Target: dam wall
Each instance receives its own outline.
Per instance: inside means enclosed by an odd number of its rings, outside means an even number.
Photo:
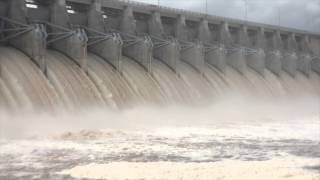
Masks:
[[[294,78],[299,71],[307,76],[314,72],[320,73],[320,35],[300,30],[226,18],[176,9],[139,3],[116,0],[105,1],[99,0],[0,0],[0,43],[5,46],[9,45],[21,51],[26,55],[48,76],[47,68],[52,58],[53,50],[58,52],[72,60],[74,64],[84,72],[90,74],[88,70],[88,58],[95,57],[102,59],[121,74],[128,70],[127,63],[122,62],[124,56],[133,60],[152,76],[157,76],[152,68],[153,62],[160,61],[177,74],[183,76],[186,64],[202,76],[210,65],[223,74],[229,66],[239,73],[244,74],[247,69],[251,69],[264,77],[266,69],[278,76],[284,71]],[[98,77],[93,77],[99,82]]]
[[[223,92],[220,85],[226,82],[234,82],[229,80],[217,80],[232,72],[241,78],[247,76],[251,70],[263,78],[270,75],[269,71],[280,79],[284,73],[294,78],[302,73],[308,78],[316,73],[320,74],[320,36],[309,32],[293,29],[225,18],[175,9],[125,1],[107,0],[109,1],[95,0],[0,0],[0,60],[0,85],[7,84],[2,89],[14,89],[19,79],[39,76],[38,79],[47,79],[51,83],[43,82],[43,87],[50,94],[50,85],[54,86],[57,92],[56,96],[62,99],[66,106],[96,101],[100,104],[108,104],[115,107],[126,104],[127,99],[136,99],[143,98],[158,101],[169,101],[173,96],[180,101],[185,101],[189,97],[196,99],[211,93],[209,86],[213,86]],[[35,95],[29,89],[28,82],[22,87],[15,88],[11,100],[16,96],[24,100],[24,104],[30,104],[28,98],[18,94],[25,88],[29,90],[30,102]],[[27,71],[19,61],[27,61],[28,57],[32,60],[32,64],[25,62],[27,68],[33,68],[32,74]],[[10,61],[14,54],[18,54],[19,60]],[[34,81],[33,88],[38,89]],[[40,74],[33,65],[40,69]],[[40,101],[41,97],[35,98]],[[7,69],[14,71],[10,73]]]
[[[306,74],[311,70],[319,72],[318,64],[320,53],[320,41],[319,34],[314,34],[304,31],[226,18],[140,3],[112,0],[107,1],[95,0],[57,0],[53,1],[37,0],[26,1],[22,0],[1,0],[0,15],[25,25],[36,33],[21,33],[18,38],[10,38],[9,43],[31,56],[45,72],[45,47],[55,49],[72,58],[81,68],[86,69],[86,52],[90,51],[106,60],[121,72],[121,53],[135,60],[148,71],[152,72],[151,68],[152,58],[159,59],[178,73],[179,62],[184,61],[202,73],[206,62],[210,64],[223,72],[227,64],[241,73],[248,67],[263,75],[265,67],[277,75],[283,70],[294,76],[298,70]],[[23,42],[33,42],[33,46],[26,48]],[[17,39],[19,43],[14,43]]]

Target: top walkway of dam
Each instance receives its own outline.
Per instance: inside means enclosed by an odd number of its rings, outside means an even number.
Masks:
[[[269,31],[278,30],[285,32],[293,32],[299,34],[305,34],[312,35],[320,37],[320,33],[311,32],[309,31],[292,28],[261,23],[243,20],[207,14],[186,10],[168,7],[164,6],[160,6],[146,3],[129,0],[102,0],[102,6],[105,7],[117,8],[121,9],[124,6],[130,6],[134,8],[134,11],[144,13],[151,13],[155,11],[159,12],[163,16],[173,17],[177,17],[177,15],[184,15],[187,19],[192,20],[199,20],[203,18],[207,19],[211,23],[219,23],[223,21],[227,22],[231,25],[238,26],[245,24],[249,27],[255,28],[262,27]],[[92,0],[67,0],[67,1],[76,3],[80,3],[90,5]]]

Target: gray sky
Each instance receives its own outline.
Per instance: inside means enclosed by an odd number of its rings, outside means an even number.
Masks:
[[[317,32],[320,32],[320,0],[247,0],[247,18],[249,21],[262,22],[262,23],[278,25],[280,21],[280,26],[283,26],[301,29]],[[207,0],[208,4],[208,14],[210,14],[240,19],[245,19],[245,14],[246,5],[245,0]],[[205,7],[205,0],[159,0],[162,6],[167,6],[181,9],[185,9],[204,13],[206,8]],[[157,4],[158,0],[134,0],[137,1],[144,2],[146,3]]]

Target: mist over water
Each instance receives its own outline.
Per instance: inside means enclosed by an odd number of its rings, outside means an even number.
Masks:
[[[314,72],[307,76],[299,72],[293,77],[283,71],[278,77],[266,69],[262,75],[249,68],[242,74],[229,66],[222,72],[207,64],[202,75],[187,63],[180,62],[178,72],[174,72],[160,60],[154,59],[152,63],[152,73],[148,73],[144,68],[135,61],[127,57],[122,57],[122,72],[117,72],[110,64],[94,54],[88,53],[88,72],[83,71],[75,62],[58,52],[49,50],[47,56],[48,69],[46,74],[42,73],[35,63],[22,53],[10,47],[0,47],[0,177],[12,179],[40,177],[50,179],[58,178],[73,179],[69,175],[83,177],[73,171],[67,172],[67,177],[58,173],[80,165],[95,164],[110,164],[118,162],[128,162],[128,169],[133,161],[148,167],[149,163],[174,162],[178,172],[184,162],[196,167],[193,163],[207,163],[235,161],[239,162],[267,162],[275,160],[302,159],[298,165],[302,174],[317,178],[317,171],[306,171],[302,168],[309,165],[317,170],[320,153],[320,75]],[[290,171],[296,178],[302,175]]]

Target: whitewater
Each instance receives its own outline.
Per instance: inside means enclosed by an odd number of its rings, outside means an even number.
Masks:
[[[267,70],[262,75],[247,67],[243,74],[228,66],[223,72],[208,64],[202,74],[182,60],[176,73],[159,60],[153,59],[152,72],[148,73],[144,68],[135,61],[127,57],[122,57],[123,72],[116,71],[114,67],[96,55],[88,54],[88,72],[84,71],[74,62],[59,52],[48,50],[48,69],[45,74],[24,54],[12,47],[0,47],[0,179],[159,179],[295,179],[315,180],[320,178],[320,75],[314,72],[307,75],[298,72],[294,78],[284,71],[278,76]]]

